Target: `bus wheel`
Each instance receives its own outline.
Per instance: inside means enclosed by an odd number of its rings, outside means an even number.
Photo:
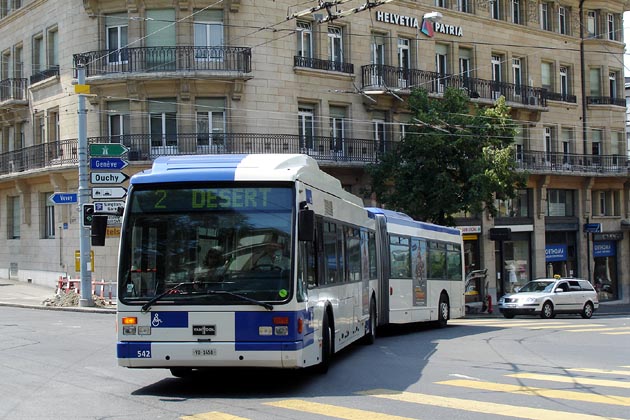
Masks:
[[[367,345],[371,345],[375,342],[376,338],[377,319],[376,306],[374,299],[371,299],[369,314],[368,326],[369,330],[366,334],[363,339],[363,343]]]
[[[328,314],[324,313],[322,325],[322,344],[321,361],[315,368],[316,373],[323,374],[327,373],[330,365],[330,361],[332,354],[332,332],[328,318]]]
[[[449,317],[450,309],[449,303],[447,297],[443,294],[440,298],[438,309],[439,314],[438,315],[438,324],[440,328],[447,327],[447,322]]]
[[[183,378],[190,377],[192,374],[192,368],[171,368],[170,371],[172,375],[179,378]]]

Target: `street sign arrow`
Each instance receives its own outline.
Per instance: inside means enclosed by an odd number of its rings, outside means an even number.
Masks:
[[[91,172],[91,184],[119,184],[129,179],[129,176],[121,172]]]
[[[120,170],[124,168],[128,165],[128,162],[118,157],[97,157],[95,158],[90,158],[90,169],[111,170]]]
[[[52,194],[49,198],[50,201],[56,204],[73,204],[78,202],[78,193],[58,192]]]
[[[107,214],[118,215],[118,208],[124,208],[126,202],[122,201],[108,201],[106,202],[94,202],[94,209],[95,213],[103,214]]]
[[[111,157],[121,156],[128,152],[128,148],[118,143],[96,143],[89,145],[89,151],[91,156],[113,156]]]
[[[124,198],[127,193],[127,189],[122,187],[96,187],[91,189],[91,197],[94,199],[117,199]]]

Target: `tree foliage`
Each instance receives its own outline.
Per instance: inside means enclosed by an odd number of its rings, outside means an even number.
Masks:
[[[400,143],[384,154],[378,163],[367,167],[372,179],[372,189],[381,205],[406,213],[415,219],[448,225],[454,225],[453,215],[460,212],[479,213],[486,209],[492,216],[496,216],[495,198],[513,198],[526,181],[525,175],[516,171],[513,147],[515,127],[502,96],[493,107],[481,107],[471,104],[466,92],[448,87],[442,99],[430,98],[424,89],[415,89],[409,97],[409,107],[415,114],[407,133]]]

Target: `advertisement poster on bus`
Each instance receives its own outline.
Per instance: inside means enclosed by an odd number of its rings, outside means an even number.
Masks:
[[[426,246],[426,241],[412,240],[412,262],[413,284],[414,289],[413,298],[413,306],[427,306],[427,285],[426,281],[427,277],[426,268],[426,263],[425,265],[427,251]]]

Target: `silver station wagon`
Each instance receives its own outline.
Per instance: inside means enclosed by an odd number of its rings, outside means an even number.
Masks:
[[[540,279],[528,282],[515,293],[505,295],[498,300],[498,308],[505,318],[512,318],[516,315],[538,315],[542,318],[553,318],[556,314],[565,313],[579,314],[584,318],[590,318],[599,306],[598,296],[592,285],[586,280],[570,278],[551,278],[549,279]]]

